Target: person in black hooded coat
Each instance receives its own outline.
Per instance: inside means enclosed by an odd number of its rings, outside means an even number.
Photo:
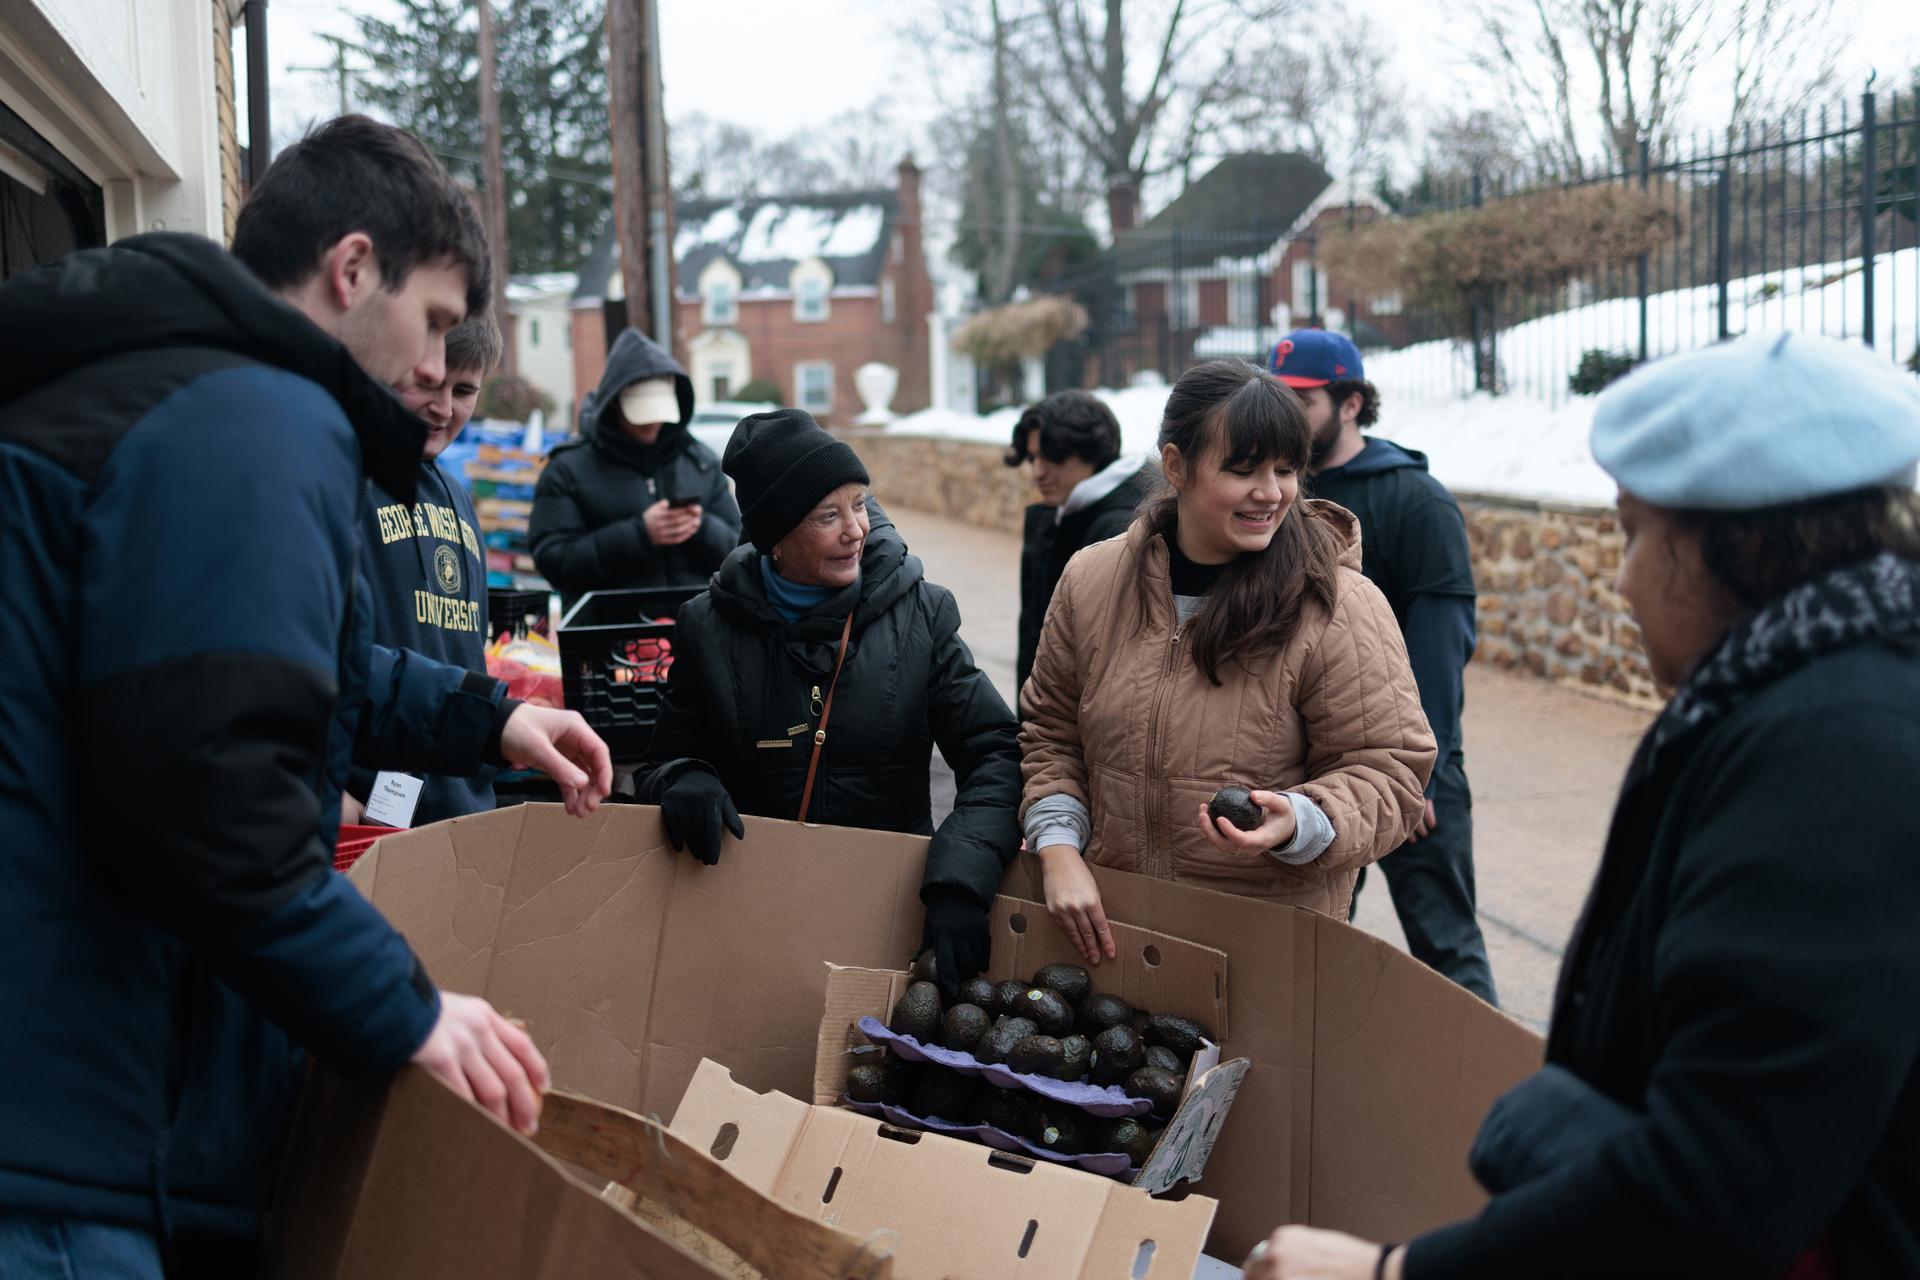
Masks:
[[[536,488],[528,535],[538,571],[561,593],[566,608],[590,590],[694,586],[702,584],[739,543],[740,514],[715,454],[687,431],[695,400],[691,380],[672,355],[632,328],[615,339],[599,386],[582,406],[580,439],[555,447]],[[694,505],[674,508],[676,499]]]
[[[922,894],[942,982],[950,986],[984,968],[988,952],[987,913],[1020,838],[1016,816],[1021,787],[1016,720],[959,635],[960,615],[951,591],[930,583],[885,514],[865,501],[867,474],[852,450],[795,409],[745,418],[726,450],[726,470],[737,481],[751,543],[730,555],[706,591],[680,609],[674,633],[674,659],[647,759],[636,780],[639,802],[661,804],[669,838],[711,864],[719,858],[722,825],[742,836],[738,812],[790,819],[800,816],[816,731],[828,713],[819,774],[806,804],[806,821],[932,836]],[[794,540],[803,523],[827,529],[828,550],[842,556],[820,582],[794,582]],[[955,808],[936,830],[931,818],[930,756],[936,745],[956,776]],[[833,674],[845,633],[844,668]]]

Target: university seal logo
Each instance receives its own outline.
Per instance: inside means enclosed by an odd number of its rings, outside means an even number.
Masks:
[[[436,549],[435,558],[435,574],[439,588],[446,595],[460,595],[462,587],[462,575],[459,554],[454,548],[443,544]]]

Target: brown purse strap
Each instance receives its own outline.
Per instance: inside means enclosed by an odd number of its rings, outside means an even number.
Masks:
[[[805,823],[826,736],[828,722],[838,681],[845,659],[850,638],[853,615],[851,611],[845,621],[839,642],[834,669],[822,707],[820,720],[813,739],[813,748],[804,785],[797,821]]]

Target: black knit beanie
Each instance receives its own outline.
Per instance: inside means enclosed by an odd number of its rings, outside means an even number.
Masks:
[[[824,497],[847,483],[870,484],[870,476],[852,449],[820,427],[810,415],[796,408],[753,414],[740,421],[724,451],[723,471],[733,479],[747,537],[764,555],[801,522]]]

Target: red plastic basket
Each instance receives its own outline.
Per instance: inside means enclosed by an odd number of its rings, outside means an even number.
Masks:
[[[339,828],[333,863],[335,870],[343,874],[382,837],[396,833],[397,828],[368,825],[343,825]]]

